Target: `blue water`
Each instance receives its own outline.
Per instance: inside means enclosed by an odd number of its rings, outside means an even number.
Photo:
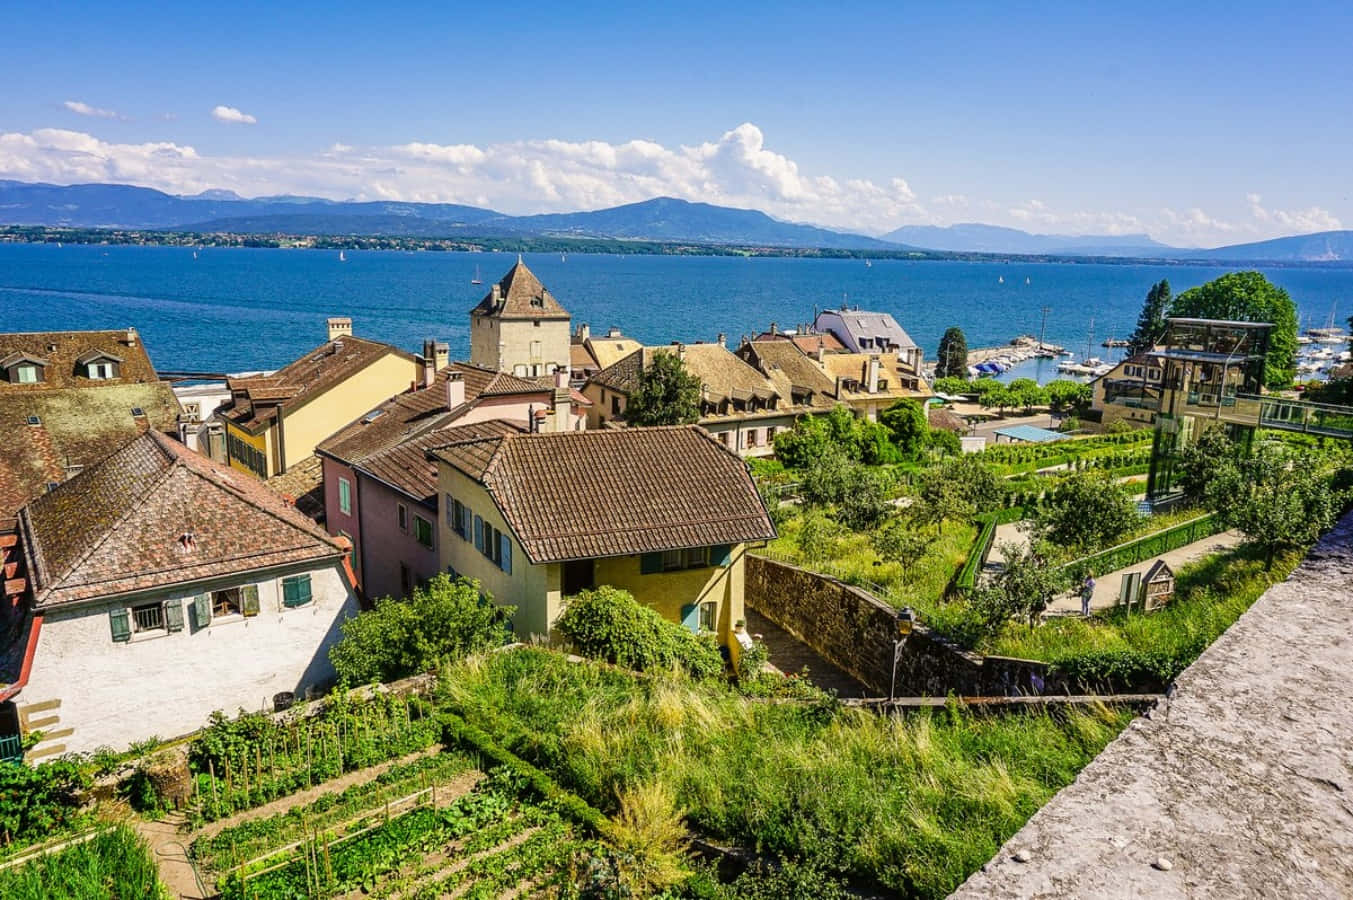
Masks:
[[[325,340],[325,317],[350,314],[357,334],[417,351],[428,336],[451,342],[453,358],[468,357],[468,311],[516,259],[507,253],[348,252],[345,264],[330,251],[205,248],[195,261],[188,248],[0,244],[0,332],[137,327],[159,369],[222,371],[276,368]],[[1190,266],[995,262],[875,261],[769,258],[641,256],[526,254],[527,263],[579,322],[589,322],[595,333],[613,325],[645,343],[712,340],[722,331],[733,345],[740,336],[761,331],[774,321],[782,328],[812,320],[814,308],[848,303],[892,313],[932,359],[944,328],[959,325],[973,347],[1004,343],[1019,333],[1038,333],[1043,305],[1048,307],[1046,338],[1084,355],[1090,319],[1094,318],[1094,355],[1109,357],[1098,345],[1105,337],[1129,334],[1149,286],[1164,276],[1176,292],[1214,278],[1228,269]],[[1353,269],[1277,268],[1264,272],[1293,295],[1304,324],[1324,324],[1335,301],[1341,319],[1353,312]],[[486,285],[469,284],[478,265]]]

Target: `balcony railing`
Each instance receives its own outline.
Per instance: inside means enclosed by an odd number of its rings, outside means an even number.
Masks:
[[[24,755],[21,735],[0,735],[0,763],[22,763]]]

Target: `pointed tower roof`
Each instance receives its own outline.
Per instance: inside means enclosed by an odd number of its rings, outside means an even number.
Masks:
[[[490,316],[507,319],[520,319],[569,320],[570,315],[544,286],[525,264],[519,255],[518,261],[500,281],[491,287],[490,291],[471,312],[471,316]]]

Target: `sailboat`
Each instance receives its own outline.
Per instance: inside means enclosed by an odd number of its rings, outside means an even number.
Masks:
[[[1004,284],[1004,280],[1003,275],[998,277],[998,283],[1000,284]]]
[[[194,260],[198,259],[198,253],[195,249],[192,253],[192,257]]]
[[[482,284],[482,281],[480,273],[480,268],[477,264],[474,276],[470,283],[473,285],[478,285]]]
[[[340,262],[347,262],[344,250],[340,250],[339,258],[338,258]]]
[[[561,263],[566,263],[566,256],[565,254],[561,254]]]
[[[872,263],[869,259],[865,259],[865,264],[867,268],[871,268],[872,267]]]
[[[1025,283],[1026,285],[1030,285],[1032,280],[1028,277],[1026,277]]]

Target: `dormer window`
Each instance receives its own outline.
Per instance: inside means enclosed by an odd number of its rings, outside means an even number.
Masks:
[[[110,380],[120,377],[121,358],[102,351],[97,350],[88,352],[77,358],[76,363],[82,370],[81,374],[92,380]]]
[[[17,376],[16,381],[19,383],[37,383],[40,379],[40,367],[33,364],[21,364],[14,369]]]
[[[46,360],[24,353],[15,352],[0,360],[0,366],[7,381],[19,384],[33,384],[45,382],[45,368],[47,364]]]

